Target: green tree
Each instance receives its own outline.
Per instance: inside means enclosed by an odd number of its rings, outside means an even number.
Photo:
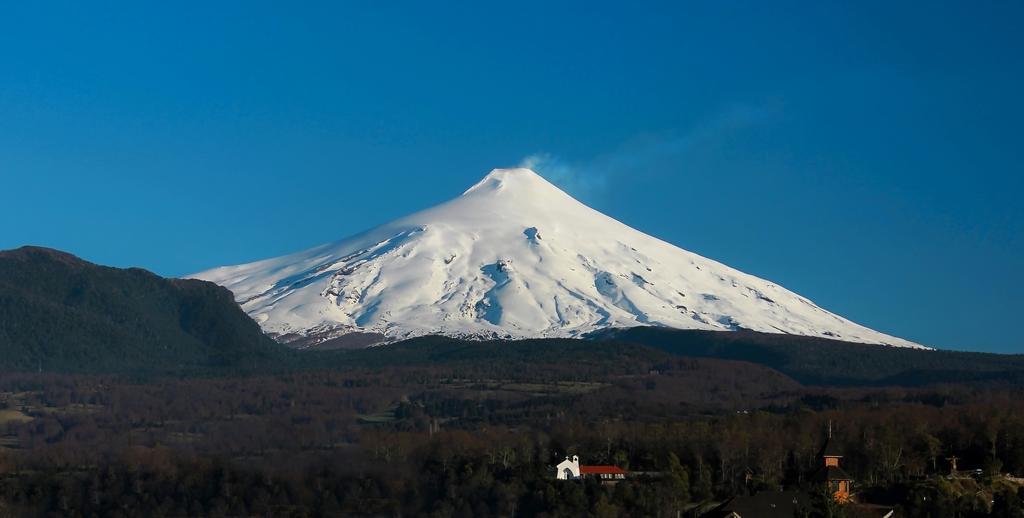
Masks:
[[[995,494],[990,516],[994,518],[1024,518],[1024,487],[1016,492],[1008,489]]]
[[[697,469],[696,478],[691,486],[691,497],[698,500],[707,500],[713,496],[713,487],[712,474],[710,468],[699,455],[697,458]]]
[[[615,465],[627,470],[629,469],[629,456],[627,452],[623,450],[617,450],[614,454],[612,459]]]
[[[812,507],[810,516],[814,518],[844,518],[846,515],[843,505],[836,501],[833,493],[830,489],[827,484],[820,484],[812,493]]]
[[[620,515],[621,511],[618,507],[609,502],[607,495],[602,492],[598,497],[593,507],[593,515],[598,518],[614,518]]]
[[[668,464],[665,478],[666,488],[669,493],[672,507],[678,510],[684,505],[689,502],[691,497],[689,489],[689,476],[687,468],[682,465],[676,453],[670,452],[668,456]]]

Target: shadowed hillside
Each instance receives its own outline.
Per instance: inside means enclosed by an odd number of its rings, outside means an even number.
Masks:
[[[646,345],[679,355],[749,361],[771,367],[805,384],[854,385],[860,384],[913,386],[937,383],[981,383],[994,382],[1024,384],[1024,355],[1009,355],[953,351],[925,350],[860,344],[820,338],[748,331],[725,332],[676,330],[661,328],[641,327],[606,332],[595,335],[595,339],[621,341]]]
[[[5,370],[112,371],[142,371],[251,365],[276,355],[281,347],[264,335],[256,324],[238,308],[228,290],[205,281],[165,279],[142,269],[119,269],[95,265],[63,252],[39,247],[24,247],[0,253],[0,367]]]

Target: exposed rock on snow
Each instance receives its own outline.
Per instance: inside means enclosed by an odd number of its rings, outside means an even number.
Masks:
[[[343,240],[287,256],[242,265],[217,268],[191,276],[216,282],[232,290],[240,304],[266,331],[281,336],[327,339],[352,332],[379,333],[394,339],[433,333],[467,337],[572,337],[604,328],[651,325],[688,329],[727,330],[746,329],[833,338],[850,341],[912,347],[921,346],[862,326],[828,312],[793,292],[639,232],[580,203],[528,169],[496,169],[458,198]]]

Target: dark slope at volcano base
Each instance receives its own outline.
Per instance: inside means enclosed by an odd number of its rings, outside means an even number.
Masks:
[[[1024,356],[951,351],[931,351],[877,346],[806,337],[750,332],[716,332],[654,328],[633,328],[606,332],[590,340],[548,339],[509,341],[469,341],[437,336],[421,337],[389,345],[353,351],[302,352],[298,358],[318,359],[300,363],[339,367],[363,367],[506,364],[525,369],[542,369],[551,364],[561,364],[570,369],[614,368],[619,362],[643,360],[656,363],[667,358],[691,357],[752,363],[767,367],[805,385],[868,386],[920,386],[938,384],[1005,385],[1024,386]]]
[[[940,383],[1009,383],[1024,386],[1024,355],[1014,355],[937,350],[921,350],[893,347],[880,347],[820,338],[748,331],[722,332],[645,327],[603,332],[591,338],[599,340],[609,340],[646,345],[677,355],[747,361],[776,369],[804,384],[819,385],[875,385],[916,386]]]

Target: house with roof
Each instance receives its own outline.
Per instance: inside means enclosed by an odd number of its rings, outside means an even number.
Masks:
[[[556,466],[556,479],[561,480],[576,480],[586,478],[595,478],[599,480],[603,483],[614,483],[625,479],[627,472],[623,469],[617,466],[609,465],[580,465],[578,456],[574,455],[571,458],[567,456],[563,461]]]

